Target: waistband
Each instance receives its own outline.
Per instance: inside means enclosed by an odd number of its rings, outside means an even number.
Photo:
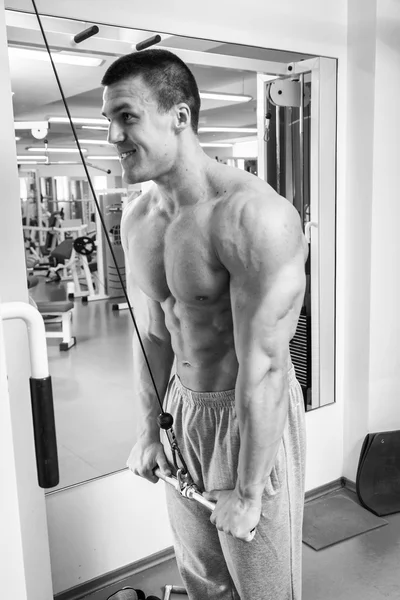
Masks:
[[[172,385],[183,400],[196,405],[201,406],[211,405],[216,406],[232,406],[235,401],[235,389],[213,392],[200,392],[191,390],[183,385],[178,375],[174,374],[169,385],[168,393],[172,392]],[[296,378],[295,367],[291,364],[288,371],[288,382],[290,387],[293,382]]]

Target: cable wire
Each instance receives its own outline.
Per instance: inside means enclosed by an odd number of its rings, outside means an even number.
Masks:
[[[48,55],[50,59],[53,70],[62,99],[78,149],[80,156],[94,200],[107,242],[111,255],[115,265],[118,276],[128,308],[143,354],[148,370],[162,414],[165,412],[163,406],[154,378],[142,340],[124,282],[117,262],[112,243],[108,234],[106,225],[86,163],[78,137],[76,131],[63,90],[47,39],[36,5],[35,0],[32,0],[32,2]]]

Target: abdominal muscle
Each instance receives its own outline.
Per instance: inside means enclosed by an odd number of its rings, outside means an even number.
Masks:
[[[229,390],[235,387],[238,369],[238,364],[234,347],[232,316],[231,312],[229,296],[211,303],[207,303],[203,306],[194,304],[190,306],[170,296],[162,305],[165,316],[166,326],[170,333],[172,346],[175,356],[175,369],[183,385],[191,390],[203,392],[209,392]]]

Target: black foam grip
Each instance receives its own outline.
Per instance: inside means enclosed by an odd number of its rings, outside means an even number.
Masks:
[[[94,25],[75,35],[74,38],[74,42],[78,44],[87,39],[91,37],[99,32],[99,27],[95,25]]]
[[[149,47],[158,43],[161,41],[161,36],[157,34],[157,35],[151,37],[143,41],[138,43],[136,46],[136,50],[139,51],[149,48]]]
[[[38,480],[40,487],[46,489],[57,486],[59,482],[59,475],[58,458],[55,425],[53,399],[51,377],[41,379],[30,378],[30,384],[32,411]]]

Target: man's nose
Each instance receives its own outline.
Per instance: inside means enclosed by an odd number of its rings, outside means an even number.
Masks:
[[[109,144],[117,144],[124,141],[125,140],[125,136],[123,128],[117,123],[112,121],[109,125],[107,140]]]

